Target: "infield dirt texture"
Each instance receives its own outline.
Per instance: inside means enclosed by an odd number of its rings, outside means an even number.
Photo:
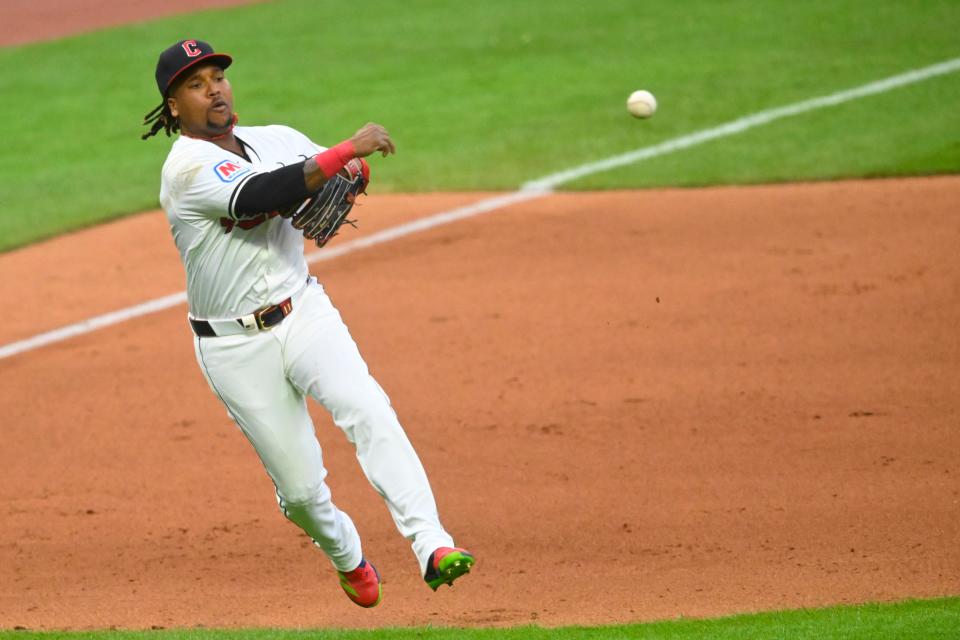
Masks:
[[[336,500],[354,519],[385,581],[383,605],[363,612],[343,597],[328,561],[275,510],[273,487],[247,443],[210,392],[195,363],[182,306],[0,361],[4,443],[0,458],[0,629],[191,627],[377,627],[391,625],[598,624],[960,594],[960,253],[960,176],[793,185],[557,194],[314,265],[396,408],[431,477],[445,525],[479,557],[475,573],[435,595],[422,584],[411,553],[354,460],[350,446],[320,408],[312,408]],[[5,300],[17,302],[0,329],[3,344],[181,290],[184,276],[162,212],[148,212],[0,255]],[[485,193],[374,195],[362,207],[361,228],[337,238],[333,245],[490,196]]]

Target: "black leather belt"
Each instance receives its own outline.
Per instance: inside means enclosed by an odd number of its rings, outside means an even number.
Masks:
[[[252,314],[253,322],[249,324],[244,322],[244,317],[234,320],[240,327],[261,330],[268,329],[279,324],[287,316],[292,312],[292,298],[288,298],[277,304],[262,308]],[[218,335],[207,320],[188,319],[195,334],[200,337],[217,337]]]

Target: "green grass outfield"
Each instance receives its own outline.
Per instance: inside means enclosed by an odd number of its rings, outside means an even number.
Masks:
[[[951,598],[880,605],[874,604],[811,610],[799,610],[736,616],[706,620],[687,619],[635,625],[599,627],[569,627],[559,628],[521,627],[506,629],[421,628],[413,629],[387,629],[371,631],[319,630],[179,630],[79,632],[36,632],[22,631],[0,632],[0,640],[16,640],[65,638],[69,640],[99,640],[103,639],[158,640],[188,639],[193,640],[449,640],[613,640],[619,638],[634,638],[642,640],[691,640],[705,638],[713,640],[891,640],[930,639],[947,640],[960,637],[960,598]]]
[[[744,0],[591,0],[486,0],[478,4],[440,0],[369,0],[359,4],[312,0],[288,0],[181,16],[0,51],[0,177],[0,251],[111,217],[158,206],[159,170],[170,142],[165,137],[140,142],[142,116],[160,101],[152,76],[158,52],[180,37],[199,37],[236,56],[229,72],[243,124],[289,123],[328,145],[346,137],[368,118],[387,124],[398,144],[398,156],[374,163],[373,191],[504,190],[547,174],[720,124],[750,113],[841,90],[960,56],[960,3],[955,0],[808,0],[804,2]],[[960,72],[850,103],[792,118],[694,148],[578,181],[569,188],[626,188],[960,172]],[[635,88],[647,88],[659,96],[660,110],[649,122],[629,118],[623,103]]]

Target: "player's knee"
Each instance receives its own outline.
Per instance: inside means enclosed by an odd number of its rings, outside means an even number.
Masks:
[[[386,411],[381,407],[367,407],[346,413],[334,419],[336,423],[345,433],[350,441],[358,445],[378,443],[385,444],[389,441],[404,441],[406,437],[395,413],[388,407]]]
[[[386,428],[391,428],[398,423],[396,414],[387,397],[378,387],[367,388],[365,394],[358,390],[353,390],[340,396],[333,405],[331,412],[336,423],[342,427],[346,425],[359,425],[382,426]]]
[[[372,413],[393,413],[389,398],[382,389],[370,375],[363,378],[350,380],[345,379],[336,384],[323,388],[320,394],[314,395],[335,415],[340,414],[344,417],[352,417],[359,418]]]

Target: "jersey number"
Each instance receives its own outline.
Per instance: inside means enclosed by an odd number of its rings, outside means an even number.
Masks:
[[[236,226],[244,230],[248,230],[258,226],[266,221],[279,215],[279,211],[274,211],[268,214],[262,213],[252,218],[245,218],[238,221],[225,217],[220,217],[220,223],[224,228],[224,233],[230,233]]]

